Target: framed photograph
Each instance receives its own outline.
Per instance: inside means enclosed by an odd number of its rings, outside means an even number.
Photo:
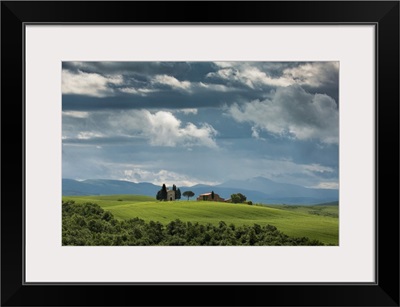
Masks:
[[[399,1],[198,2],[5,2],[1,3],[2,89],[1,304],[7,306],[241,305],[290,306],[399,306]]]

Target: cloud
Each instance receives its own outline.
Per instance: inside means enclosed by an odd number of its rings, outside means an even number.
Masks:
[[[117,140],[122,138],[129,139],[139,138],[144,139],[152,146],[164,146],[169,147],[182,146],[186,147],[197,146],[204,146],[210,148],[218,148],[215,139],[217,132],[211,125],[205,123],[197,125],[190,122],[184,123],[175,117],[171,112],[163,111],[151,112],[147,110],[133,110],[124,112],[119,111],[111,112],[91,112],[89,117],[80,119],[74,118],[63,120],[63,141],[74,142],[74,139],[90,141],[91,139],[104,138],[108,139],[113,138]]]
[[[296,84],[313,87],[317,87],[325,85],[333,85],[337,84],[338,80],[339,62],[317,62],[300,64],[296,66],[284,68],[285,65],[276,64],[272,65],[262,62],[216,62],[215,64],[220,68],[215,72],[211,72],[207,74],[207,78],[214,78],[231,81],[242,84],[252,89],[257,89],[265,86],[284,87]],[[281,66],[280,74],[277,76],[277,66]]]
[[[182,122],[175,117],[171,112],[159,111],[153,114],[143,109],[143,115],[147,120],[145,129],[142,130],[143,135],[148,137],[151,145],[160,146],[175,146],[179,145],[192,146],[206,146],[212,148],[217,146],[213,138],[217,133],[215,129],[209,124],[205,123],[200,127],[198,127],[192,123],[187,123],[186,126],[182,126]]]
[[[333,172],[333,169],[330,167],[323,166],[318,164],[309,164],[304,166],[304,170],[309,171],[315,173],[322,173],[329,172],[327,173]]]
[[[189,90],[191,87],[191,83],[187,81],[180,81],[174,77],[167,75],[156,75],[152,81],[152,82],[158,84],[167,85],[171,87],[176,89],[180,89]]]
[[[200,83],[197,83],[193,86],[198,90],[208,90],[222,92],[227,92],[236,91],[237,89],[220,84],[215,84],[199,82]]]
[[[120,92],[128,94],[134,94],[138,95],[145,96],[150,93],[157,92],[157,90],[155,89],[141,88],[127,87],[123,87],[118,89]]]
[[[186,114],[184,115],[192,114],[196,115],[198,113],[198,109],[192,108],[188,108],[186,109],[179,109],[174,112],[178,112]]]
[[[330,97],[324,94],[311,94],[307,92],[299,86],[292,86],[277,89],[272,99],[257,100],[242,104],[233,104],[228,110],[228,114],[234,118],[238,123],[248,122],[255,126],[255,127],[276,135],[303,140],[311,140],[315,139],[328,144],[338,144],[339,112],[335,101]]]
[[[89,114],[88,112],[80,111],[63,111],[62,114],[63,116],[67,116],[77,118],[86,118],[90,115]]]
[[[70,94],[85,95],[97,97],[105,97],[114,95],[114,91],[109,85],[119,85],[123,83],[123,79],[121,75],[115,75],[107,77],[94,73],[86,73],[79,70],[77,73],[72,73],[67,70],[62,70],[62,94]]]
[[[175,90],[179,90],[191,93],[195,92],[214,91],[221,92],[225,92],[236,91],[237,89],[225,86],[226,85],[220,84],[207,83],[201,82],[197,82],[181,81],[172,76],[166,75],[157,75],[152,79],[151,84],[159,84],[168,86]]]
[[[321,182],[316,185],[310,187],[310,188],[325,189],[339,189],[339,183],[337,182]]]
[[[95,72],[96,73],[100,71],[104,74],[110,75],[114,74],[133,75],[145,75],[168,74],[172,70],[177,73],[180,74],[190,71],[192,63],[188,62],[158,62],[154,61],[150,62],[136,62],[116,61],[110,62],[106,61],[96,62],[78,62],[68,61],[62,63],[63,69],[67,69],[73,71],[81,70],[82,71],[91,73]]]
[[[171,170],[162,169],[158,171],[142,169],[141,168],[133,167],[132,168],[128,166],[126,169],[121,169],[114,173],[114,179],[133,181],[134,182],[149,182],[160,186],[165,183],[168,186],[174,184],[176,184],[178,188],[184,186],[192,186],[200,183],[203,184],[215,184],[216,182],[207,181],[203,181],[199,179],[194,176],[190,176],[171,171]]]
[[[253,127],[255,126],[251,127],[252,132],[251,136],[256,139],[261,140],[265,140],[264,138],[260,137],[259,132],[257,128],[258,127]]]
[[[81,140],[86,140],[90,139],[103,137],[104,135],[100,133],[98,133],[87,131],[82,131],[77,134],[77,138]]]
[[[293,84],[293,80],[288,79],[280,77],[281,78],[273,78],[266,73],[261,71],[257,68],[249,65],[241,65],[238,67],[226,67],[215,72],[207,74],[207,77],[210,78],[214,77],[222,79],[229,80],[241,83],[247,86],[252,89],[258,88],[264,85],[275,86],[287,86]]]
[[[313,87],[317,87],[322,86],[328,84],[337,84],[338,82],[339,62],[315,62],[311,63],[307,63],[294,67],[288,68],[283,71],[283,75],[288,79],[292,80],[296,83],[302,85],[307,85]]]

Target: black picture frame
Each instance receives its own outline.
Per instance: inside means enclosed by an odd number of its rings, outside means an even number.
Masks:
[[[343,2],[315,1],[199,2],[167,2],[103,1],[97,2],[65,1],[2,1],[1,6],[1,194],[1,306],[161,306],[211,306],[399,306],[399,1],[349,1]],[[43,284],[37,285],[24,283],[23,270],[24,188],[24,79],[24,25],[31,22],[38,23],[145,23],[186,24],[191,23],[258,24],[372,24],[376,26],[376,224],[376,283],[362,284],[343,283],[329,284],[242,283],[222,284],[215,283],[191,284]]]

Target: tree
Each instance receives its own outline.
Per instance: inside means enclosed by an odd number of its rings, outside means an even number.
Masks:
[[[246,197],[246,196],[240,193],[236,193],[238,194],[232,194],[231,197],[232,203],[241,203],[245,202],[247,198]]]
[[[184,191],[182,195],[189,198],[187,199],[189,200],[190,197],[193,197],[195,195],[194,192],[190,191]]]
[[[175,199],[181,199],[181,192],[179,188],[176,190],[175,197]]]
[[[232,193],[231,198],[232,203],[240,203],[241,201],[240,202],[240,198],[237,194],[233,194]]]
[[[164,183],[162,187],[157,193],[156,198],[158,200],[167,200],[167,189]]]
[[[213,190],[211,193],[211,197],[214,201],[214,197],[215,195]]]
[[[165,184],[163,184],[161,191],[162,191],[161,194],[162,200],[167,200],[168,195],[167,194],[167,189]]]
[[[237,193],[238,197],[239,195],[240,201],[241,203],[245,202],[247,198],[246,196],[240,193]]]
[[[180,199],[181,197],[181,193],[179,187],[178,190],[175,184],[174,184],[172,188],[172,189],[175,193],[175,199]]]

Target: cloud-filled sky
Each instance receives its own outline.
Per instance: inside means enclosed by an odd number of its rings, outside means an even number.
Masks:
[[[261,176],[280,182],[297,184],[307,187],[338,188],[338,167],[339,117],[338,102],[339,62],[63,62],[62,77],[62,156],[63,178],[81,179],[114,179],[172,185],[216,184],[232,179],[243,179]]]

